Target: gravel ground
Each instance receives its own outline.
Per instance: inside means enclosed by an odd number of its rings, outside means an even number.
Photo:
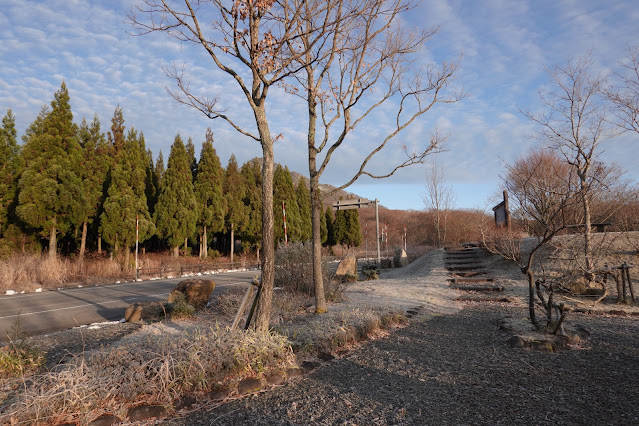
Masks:
[[[571,319],[595,331],[587,349],[566,351],[554,354],[507,347],[507,333],[498,330],[497,321],[507,313],[503,304],[468,304],[460,312],[420,321],[418,317],[408,326],[387,337],[369,343],[345,357],[331,362],[304,378],[274,390],[189,413],[186,417],[165,421],[166,425],[309,424],[573,424],[639,424],[639,395],[636,391],[639,380],[639,348],[637,344],[639,321],[628,318],[576,315]],[[508,308],[509,313],[525,315],[525,311]]]
[[[343,357],[324,364],[316,371],[282,387],[224,403],[200,408],[162,423],[166,425],[309,424],[366,425],[373,424],[639,424],[639,394],[635,391],[639,378],[639,322],[636,318],[570,313],[569,322],[590,329],[593,335],[581,348],[555,353],[510,348],[507,341],[513,334],[499,329],[498,322],[505,317],[527,318],[524,300],[513,303],[454,301],[461,294],[447,286],[442,250],[423,257],[407,267],[382,275],[383,280],[361,283],[350,290],[349,299],[372,304],[385,303],[404,308],[421,306],[420,315],[412,318],[410,324],[385,337],[367,343]],[[514,265],[493,256],[486,256],[484,263],[498,281],[506,287],[505,293],[514,296],[525,293],[525,283]]]

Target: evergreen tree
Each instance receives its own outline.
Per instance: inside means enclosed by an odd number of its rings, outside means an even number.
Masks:
[[[346,245],[347,248],[359,246],[362,239],[359,221],[359,211],[356,209],[351,209],[349,210],[339,210],[336,215],[334,223],[334,233],[337,244]]]
[[[296,197],[298,206],[298,210],[300,219],[299,223],[300,225],[298,237],[300,241],[305,242],[310,241],[312,237],[310,195],[309,189],[305,181],[301,177],[296,188]]]
[[[17,183],[19,168],[19,147],[17,143],[17,132],[15,128],[15,118],[10,108],[2,120],[2,126],[0,129],[0,237],[2,236],[8,224],[10,207],[13,203],[17,194]]]
[[[222,231],[224,224],[224,203],[222,190],[224,174],[219,158],[213,145],[213,134],[210,128],[207,128],[205,143],[203,143],[194,188],[195,193],[199,206],[200,215],[197,223],[201,230],[200,239],[200,256],[208,257],[208,252],[209,234]]]
[[[226,170],[224,184],[225,218],[226,229],[230,234],[230,254],[231,262],[233,262],[234,251],[235,247],[235,232],[241,233],[245,231],[247,225],[249,220],[249,213],[244,201],[246,190],[246,185],[243,178],[238,169],[237,162],[234,155],[231,155]]]
[[[249,213],[249,217],[244,234],[244,237],[251,245],[256,246],[258,261],[259,263],[259,253],[261,248],[262,234],[262,179],[261,164],[258,159],[254,159],[245,163],[240,170],[246,184],[246,190],[244,199],[244,203],[247,208]]]
[[[112,121],[111,129],[108,133],[108,138],[109,142],[113,149],[113,157],[114,163],[118,161],[118,157],[123,150],[126,142],[125,137],[125,128],[124,124],[123,111],[119,105],[114,109],[114,114],[111,121]]]
[[[159,192],[159,181],[153,161],[153,154],[149,148],[147,151],[147,159],[146,157],[147,164],[145,169],[146,171],[145,188],[146,186],[145,194],[146,194],[149,213],[153,216],[155,209]]]
[[[326,240],[323,245],[327,247],[332,247],[336,245],[337,241],[335,236],[334,221],[334,217],[332,212],[332,208],[329,204],[326,209],[324,216],[327,230],[326,236]]]
[[[194,183],[198,170],[198,163],[195,154],[195,147],[191,137],[189,137],[185,147],[190,166],[190,168],[192,175],[192,180]]]
[[[164,175],[162,187],[156,207],[155,218],[158,234],[163,238],[168,239],[169,245],[173,248],[175,257],[179,257],[179,246],[188,238],[194,234],[198,216],[197,203],[193,188],[191,168],[184,144],[179,134],[175,138],[170,154],[166,171]]]
[[[109,150],[105,137],[100,128],[100,123],[96,114],[90,126],[89,126],[84,118],[79,130],[79,135],[83,158],[83,164],[81,170],[81,174],[83,189],[85,197],[84,217],[82,219],[82,233],[79,257],[82,261],[85,251],[88,228],[98,217],[100,205],[103,200],[103,194],[105,181],[110,167]]]
[[[143,242],[151,236],[155,230],[148,208],[145,192],[145,168],[147,157],[145,148],[141,145],[136,131],[131,128],[122,146],[118,160],[112,172],[110,184],[101,217],[102,236],[117,252],[123,247],[125,256],[125,267],[129,267],[129,259],[130,249],[136,244],[136,215],[139,221],[138,241]]]
[[[161,150],[160,149],[155,165],[155,175],[157,179],[157,184],[158,192],[159,192],[162,186],[162,181],[165,171],[165,167],[164,163],[163,154]]]
[[[54,99],[51,103],[51,112],[46,115],[40,123],[33,125],[40,128],[31,134],[24,148],[25,168],[19,181],[19,194],[16,212],[20,219],[30,226],[39,230],[42,236],[49,238],[49,257],[55,259],[57,252],[57,233],[63,234],[83,216],[84,199],[80,169],[82,154],[77,135],[77,127],[73,122],[67,87],[63,81],[59,91],[54,95]]]
[[[274,237],[276,242],[285,240],[284,231],[282,202],[284,202],[286,210],[286,221],[288,241],[300,241],[300,218],[296,195],[292,180],[292,177],[288,168],[277,164],[274,174],[273,182],[274,190],[273,201],[274,199]]]
[[[322,214],[321,216],[320,227],[320,233],[321,243],[323,246],[327,244],[326,243],[328,239],[328,234],[327,219],[326,214]]]

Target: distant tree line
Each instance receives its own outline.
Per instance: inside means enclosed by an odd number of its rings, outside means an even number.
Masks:
[[[161,150],[154,161],[151,150],[146,148],[144,134],[133,127],[126,129],[122,108],[116,106],[109,130],[104,134],[97,114],[90,123],[83,119],[79,126],[74,123],[67,86],[63,83],[49,106],[43,107],[37,118],[27,129],[19,145],[13,112],[8,109],[0,129],[0,251],[4,256],[17,251],[40,250],[42,242],[48,242],[49,258],[55,258],[59,252],[66,254],[77,253],[82,260],[87,250],[124,255],[124,264],[129,265],[129,255],[136,242],[136,218],[138,226],[137,234],[142,250],[161,251],[171,249],[174,255],[196,253],[201,257],[209,257],[209,247],[233,256],[236,245],[230,243],[240,240],[242,252],[259,251],[261,247],[262,172],[260,163],[256,158],[239,166],[233,154],[225,169],[216,153],[211,129],[207,130],[198,161],[191,137],[185,143],[179,134],[174,139],[166,167]],[[311,239],[311,202],[308,184],[303,178],[295,186],[289,168],[277,165],[274,175],[275,242],[285,241],[283,206],[286,210],[287,240],[304,242]],[[327,247],[340,244],[352,247],[361,244],[358,210],[341,211],[334,217],[329,205],[322,217],[322,244]]]

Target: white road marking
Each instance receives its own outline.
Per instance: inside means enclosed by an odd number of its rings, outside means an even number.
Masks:
[[[160,294],[147,295],[135,296],[131,296],[124,298],[120,300],[115,300],[100,302],[89,303],[85,304],[68,307],[45,310],[36,312],[22,313],[0,317],[0,320],[9,318],[22,317],[26,316],[66,310],[80,308],[90,306],[94,306],[97,304],[103,305],[107,304],[120,303],[125,302],[125,299],[135,299],[147,297],[156,297],[165,296],[170,293],[158,293]],[[216,286],[216,288],[226,287],[244,283],[247,283],[245,281],[232,283]]]

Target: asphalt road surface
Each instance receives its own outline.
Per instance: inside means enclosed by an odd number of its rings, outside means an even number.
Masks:
[[[36,335],[71,328],[76,326],[123,319],[126,307],[135,302],[166,300],[170,292],[178,282],[188,277],[178,278],[72,288],[36,293],[0,296],[0,341],[4,340],[19,319],[20,329],[30,335]],[[238,272],[228,272],[204,276],[200,278],[212,279],[217,283],[213,294],[222,292],[233,286],[245,286],[261,271],[251,270]]]

